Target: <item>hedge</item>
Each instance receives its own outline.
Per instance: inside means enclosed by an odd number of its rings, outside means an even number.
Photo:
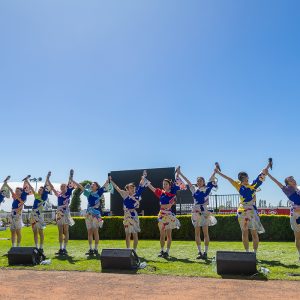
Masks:
[[[260,218],[266,232],[264,234],[260,234],[260,240],[265,241],[294,241],[294,234],[290,227],[290,220],[289,216],[277,215],[261,215]],[[234,241],[241,240],[241,232],[239,224],[235,215],[216,215],[218,223],[214,226],[209,228],[210,239],[220,241]],[[100,229],[100,239],[125,239],[125,234],[123,224],[123,217],[113,216],[115,217],[103,217],[104,221],[103,228]],[[159,239],[159,233],[156,216],[146,216],[138,218],[140,219],[141,232],[139,234],[139,239]],[[179,230],[173,230],[173,240],[194,240],[194,228],[191,222],[191,215],[182,215],[176,217],[180,220],[181,226]],[[75,224],[70,229],[70,239],[87,239],[87,232],[85,224],[85,219],[82,217],[74,217]]]

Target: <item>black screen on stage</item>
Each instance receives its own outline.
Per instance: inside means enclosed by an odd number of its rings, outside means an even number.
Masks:
[[[139,183],[144,170],[143,168],[138,170],[111,171],[110,176],[111,174],[112,179],[121,189],[125,189],[125,185],[129,183],[134,182],[137,187]],[[159,200],[149,188],[146,188],[142,195],[142,200],[141,200],[139,209],[136,210],[140,213],[143,209],[145,216],[157,215],[159,211]],[[147,178],[155,188],[162,188],[162,182],[164,178],[175,180],[175,167],[169,167],[167,168],[161,168],[147,169]],[[123,207],[123,200],[119,193],[115,190],[113,194],[111,195],[110,204],[112,214],[117,216],[121,216],[124,214]]]

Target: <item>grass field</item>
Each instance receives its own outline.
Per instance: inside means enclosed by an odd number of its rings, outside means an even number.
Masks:
[[[195,243],[191,241],[173,241],[169,259],[158,258],[157,255],[160,249],[159,241],[147,240],[139,241],[138,254],[147,264],[147,268],[137,271],[137,273],[149,274],[172,275],[212,277],[216,278],[220,277],[215,270],[215,266],[213,259],[217,250],[232,250],[243,251],[242,242],[211,242],[208,255],[209,259],[206,261],[196,259],[197,253]],[[51,260],[51,265],[40,265],[32,267],[18,266],[12,268],[25,268],[39,270],[65,270],[86,271],[101,272],[99,258],[89,258],[84,255],[88,248],[88,241],[74,240],[69,241],[68,250],[70,256],[61,258],[54,256],[58,249],[58,239],[56,226],[50,225],[45,230],[45,253]],[[267,268],[271,271],[267,278],[268,279],[300,280],[300,265],[294,243],[290,242],[261,242],[258,254],[258,266],[262,266]],[[11,244],[10,240],[3,239],[10,237],[10,230],[0,231],[0,268],[9,268],[6,253],[10,248]],[[100,242],[99,251],[102,248],[124,248],[125,244],[124,240],[104,240]],[[25,227],[22,232],[23,236],[22,242],[22,246],[33,246],[33,235],[30,227]],[[257,275],[255,279],[267,279],[262,275]]]

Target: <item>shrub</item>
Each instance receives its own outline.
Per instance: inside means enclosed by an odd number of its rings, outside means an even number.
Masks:
[[[265,233],[260,235],[260,240],[265,241],[294,241],[294,236],[290,226],[289,216],[267,215],[261,215],[261,221],[266,231]],[[241,240],[241,232],[239,224],[235,215],[216,215],[218,224],[209,228],[210,240],[226,241],[234,241]],[[100,239],[125,239],[125,234],[123,224],[123,217],[113,216],[115,217],[104,217],[104,224],[102,229],[100,229]],[[159,239],[159,231],[156,216],[145,216],[140,218],[141,231],[139,234],[139,239]],[[173,230],[173,240],[194,240],[194,228],[192,224],[190,215],[182,215],[177,217],[180,220],[181,226],[179,230]],[[70,239],[87,239],[87,232],[84,217],[74,217],[75,225],[70,228]]]

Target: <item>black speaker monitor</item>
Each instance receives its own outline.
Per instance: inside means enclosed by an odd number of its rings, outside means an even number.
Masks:
[[[257,273],[256,262],[256,254],[252,252],[246,252],[226,251],[217,251],[216,256],[217,273],[220,275],[230,274],[241,275],[251,275]]]
[[[101,253],[101,266],[102,270],[107,269],[137,269],[139,265],[139,259],[137,255],[134,250],[130,249],[103,249]]]
[[[39,264],[43,259],[44,261],[45,257],[37,248],[33,247],[12,247],[8,252],[8,261],[9,265],[34,265]]]

